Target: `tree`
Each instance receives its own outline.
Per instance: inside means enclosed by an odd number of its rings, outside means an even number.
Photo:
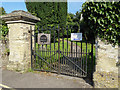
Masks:
[[[3,7],[0,7],[0,16],[6,14],[6,13]]]
[[[28,11],[32,14],[40,18],[41,20],[41,21],[37,23],[37,26],[41,27],[46,28],[49,26],[53,28],[55,25],[57,29],[59,24],[60,28],[63,27],[67,26],[66,25],[67,11],[67,2],[26,2],[26,6]],[[53,35],[54,31],[52,29],[51,36],[52,43],[54,39],[53,40],[54,36]],[[58,33],[56,29],[55,34],[56,37]],[[62,35],[60,32],[60,37],[62,37]]]
[[[120,23],[120,2],[85,2],[82,7],[83,19],[86,25],[87,27],[88,25],[89,30],[88,28],[88,32],[90,32],[92,37],[94,38],[98,35],[101,38],[105,39],[110,43],[115,44],[113,45],[118,44],[119,41],[120,43],[119,39],[120,41],[119,37],[120,39],[120,29],[119,31]]]
[[[67,20],[66,24],[69,28],[69,33],[68,33],[70,37],[71,31],[72,28],[72,33],[76,33],[79,32],[80,28],[80,17],[81,13],[77,11],[75,15],[71,13],[68,13],[67,16]]]
[[[62,27],[65,26],[66,22],[67,14],[67,2],[26,2],[26,6],[29,12],[34,15],[40,18],[41,20],[38,25],[41,27],[43,26],[47,27],[45,26],[53,26],[59,24],[61,28]]]
[[[2,20],[0,20],[0,37],[5,38],[5,37],[8,33],[8,28],[4,21]],[[0,16],[2,15],[5,15],[6,13],[6,12],[3,7],[0,7],[0,13],[1,11]]]

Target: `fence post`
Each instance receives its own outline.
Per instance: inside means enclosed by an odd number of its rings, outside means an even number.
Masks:
[[[58,74],[60,74],[60,35],[59,37],[60,29],[58,25]]]

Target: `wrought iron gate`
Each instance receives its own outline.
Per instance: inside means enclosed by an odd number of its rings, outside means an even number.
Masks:
[[[32,69],[35,70],[45,71],[54,72],[60,74],[73,75],[71,76],[85,77],[87,76],[89,71],[92,71],[93,63],[93,44],[91,44],[84,40],[85,41],[71,41],[70,36],[71,33],[74,32],[76,32],[71,28],[62,28],[62,29],[58,27],[52,27],[54,28],[49,27],[44,29],[45,28],[35,30],[31,30],[31,60],[32,58],[31,65]],[[38,41],[38,33],[43,33],[52,35],[51,36],[50,40],[51,40],[50,44],[41,45],[37,43]]]

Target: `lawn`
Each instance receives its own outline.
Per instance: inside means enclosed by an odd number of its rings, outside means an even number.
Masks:
[[[38,45],[36,42],[36,54],[37,52],[36,58],[36,62],[35,60],[36,64],[36,68],[38,68],[46,70],[51,69],[47,67],[45,67],[49,64],[58,64],[58,41],[54,42],[56,43],[51,43],[51,45]],[[70,52],[70,46],[68,43],[68,49],[67,46],[67,42],[64,42],[64,49],[63,48],[63,44],[61,41],[60,44],[60,49],[61,53],[62,53],[63,53],[63,50],[65,55],[66,54],[68,53],[66,53],[67,51]],[[39,57],[42,57],[44,60],[44,63],[42,59],[39,59]],[[62,56],[62,54],[61,55],[60,53],[60,59]],[[47,61],[48,64],[46,64]]]
[[[86,42],[82,42],[82,49],[85,53],[86,51]],[[87,52],[90,52],[91,50],[91,44],[89,43],[87,43]],[[93,45],[93,54],[95,57],[95,45]],[[81,42],[77,42],[77,46],[81,47]],[[71,41],[71,38],[68,38],[68,41]],[[72,42],[76,44],[75,40],[74,42],[73,40]],[[67,38],[64,39],[67,40]]]

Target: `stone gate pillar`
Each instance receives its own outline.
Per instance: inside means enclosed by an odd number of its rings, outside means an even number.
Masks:
[[[21,71],[23,72],[29,69],[31,64],[31,41],[29,30],[30,30],[30,26],[32,27],[32,31],[34,29],[35,25],[36,22],[40,21],[40,19],[34,16],[27,12],[20,10],[16,11],[13,11],[12,13],[2,16],[2,19],[5,20],[8,26],[9,30],[9,47],[10,51],[9,60],[9,64],[7,65],[7,69],[12,70]]]
[[[96,61],[96,69],[93,76],[94,86],[96,88],[118,88],[118,65],[117,67],[118,59],[118,45],[114,46],[113,45],[108,43],[107,41],[102,41],[99,37],[98,39],[98,55]]]

